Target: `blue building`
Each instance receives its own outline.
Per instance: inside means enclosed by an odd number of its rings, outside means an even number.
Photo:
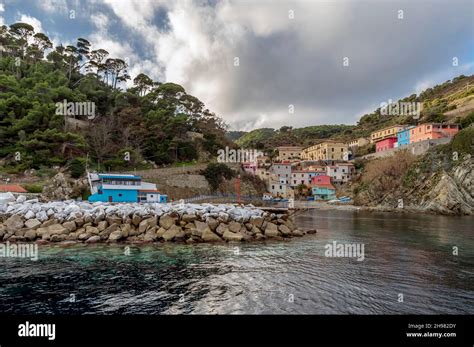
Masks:
[[[410,144],[410,130],[414,128],[414,126],[411,126],[407,128],[399,131],[397,134],[397,139],[398,147],[406,146],[406,145]]]
[[[91,194],[88,198],[88,201],[93,202],[99,201],[104,202],[154,202],[167,203],[167,196],[159,192],[154,184],[142,181],[140,176],[123,174],[100,174],[90,173],[88,177],[91,190]]]

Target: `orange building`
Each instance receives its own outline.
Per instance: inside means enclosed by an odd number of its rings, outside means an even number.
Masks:
[[[428,123],[427,123],[416,126],[416,127],[410,130],[410,143],[420,142],[421,141],[446,137],[453,137],[459,130],[459,126],[455,124]]]

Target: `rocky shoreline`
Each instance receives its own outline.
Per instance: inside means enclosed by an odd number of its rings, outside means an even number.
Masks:
[[[67,201],[42,203],[35,199],[29,201],[20,196],[17,201],[0,207],[0,241],[19,242],[37,242],[41,243],[70,241],[90,243],[107,242],[131,242],[135,243],[152,242],[184,242],[188,243],[211,242],[233,242],[300,237],[308,233],[315,233],[315,230],[303,231],[296,228],[291,217],[286,213],[277,214],[264,211],[251,205],[175,204],[116,204]]]

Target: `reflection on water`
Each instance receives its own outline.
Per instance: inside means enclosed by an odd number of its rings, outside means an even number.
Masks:
[[[55,245],[39,246],[39,261],[0,258],[0,312],[30,314],[39,313],[100,314],[161,314],[194,313],[225,314],[229,313],[356,314],[408,313],[415,314],[474,314],[474,238],[472,217],[461,218],[425,215],[409,215],[347,211],[320,211],[312,210],[298,216],[297,223],[303,228],[318,228],[318,234],[281,242],[250,243],[213,245],[209,244],[188,245],[166,244],[130,246],[130,256],[124,254],[124,245],[76,245],[67,247]],[[363,243],[365,247],[365,260],[360,262],[353,258],[327,258],[324,254],[324,245],[334,241],[345,243]],[[452,255],[453,246],[458,246],[459,256]],[[403,294],[404,302],[398,302],[399,293]]]

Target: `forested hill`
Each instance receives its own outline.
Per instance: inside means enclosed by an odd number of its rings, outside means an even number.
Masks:
[[[459,124],[464,128],[474,121],[474,75],[468,76],[461,75],[451,80],[427,89],[419,94],[414,94],[397,101],[406,102],[420,102],[423,106],[419,120],[409,115],[382,115],[380,108],[369,114],[363,115],[356,125],[325,125],[296,128],[284,126],[277,130],[269,128],[256,129],[244,134],[234,141],[240,146],[271,150],[280,145],[294,145],[307,146],[326,139],[348,141],[362,137],[369,137],[371,132],[388,126],[397,124],[414,125],[420,122],[450,122]]]
[[[93,47],[85,38],[79,38],[74,46],[53,46],[50,39],[42,33],[35,33],[31,25],[24,23],[16,23],[8,27],[4,25],[0,29],[0,166],[7,172],[21,172],[27,169],[57,166],[68,166],[77,174],[82,173],[87,157],[89,167],[113,170],[141,167],[145,163],[168,164],[178,161],[190,161],[215,151],[230,143],[225,137],[225,123],[218,117],[209,111],[202,102],[195,97],[186,93],[183,87],[177,84],[154,81],[144,74],[129,76],[127,63],[119,57],[111,57],[107,51],[98,47]],[[124,85],[127,80],[133,81],[133,87],[125,90]]]

